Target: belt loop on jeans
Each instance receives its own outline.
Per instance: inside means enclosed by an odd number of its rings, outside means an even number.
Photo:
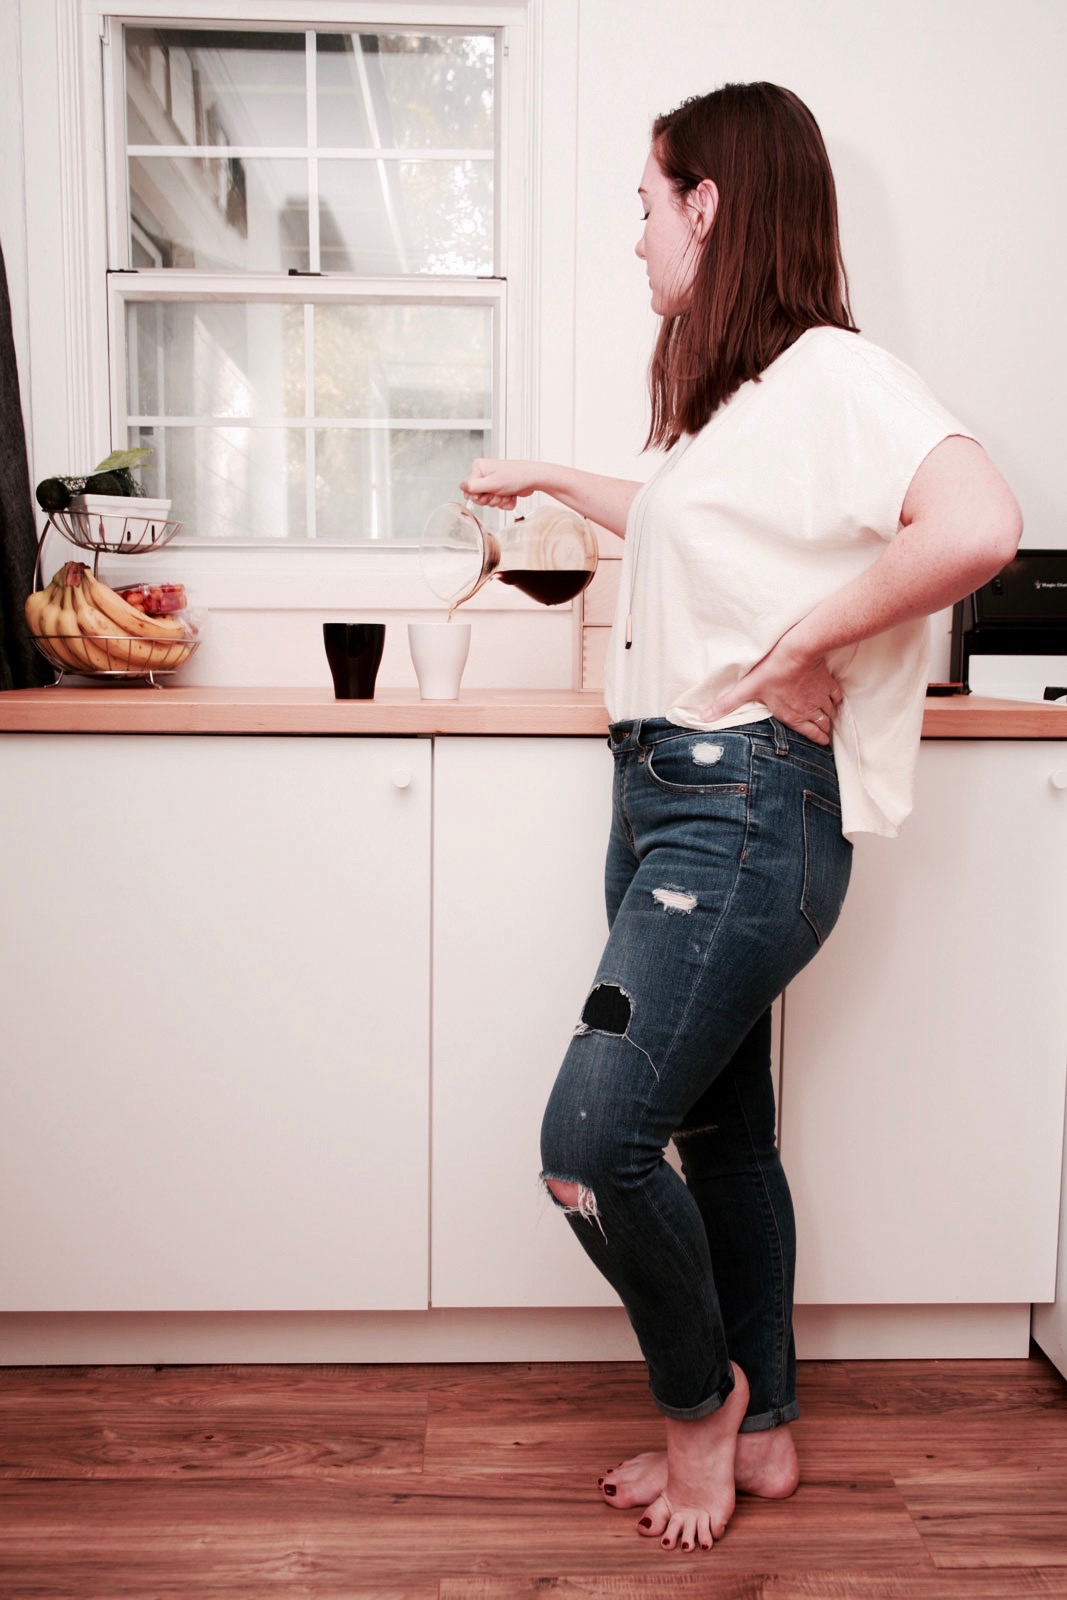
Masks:
[[[774,737],[775,753],[779,755],[787,755],[789,749],[786,728],[776,719],[772,716],[769,720]]]

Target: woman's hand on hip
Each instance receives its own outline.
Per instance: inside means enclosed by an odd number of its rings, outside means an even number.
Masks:
[[[732,688],[704,709],[702,715],[708,721],[717,720],[746,703],[756,701],[765,706],[777,720],[815,742],[826,745],[830,743],[832,726],[844,693],[828,668],[824,656],[805,656],[789,646],[787,634]]]
[[[515,509],[517,498],[533,494],[540,486],[538,463],[527,461],[478,459],[473,462],[466,479],[460,485],[462,492],[477,505],[507,510]]]

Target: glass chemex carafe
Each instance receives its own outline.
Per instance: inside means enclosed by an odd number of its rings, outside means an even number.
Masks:
[[[450,502],[438,507],[428,519],[419,544],[422,570],[430,589],[449,606],[449,617],[492,578],[517,588],[544,605],[559,605],[576,597],[589,583],[597,567],[598,551],[596,535],[588,520],[557,504],[548,505],[527,516],[521,516],[497,534],[486,528],[468,503]]]

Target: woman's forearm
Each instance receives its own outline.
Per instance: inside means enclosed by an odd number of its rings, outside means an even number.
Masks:
[[[474,462],[467,479],[460,487],[476,504],[513,508],[516,500],[541,490],[620,537],[624,536],[630,505],[642,485],[638,482],[595,474],[560,464],[509,460],[479,460]]]
[[[901,529],[895,539],[869,568],[818,605],[785,634],[783,642],[803,656],[820,656],[888,630],[900,624],[944,609],[989,580],[1009,561],[1014,550],[1000,545],[983,546],[955,554],[942,548],[919,524]]]
[[[640,482],[599,475],[563,466],[549,466],[550,478],[544,485],[545,491],[583,516],[587,517],[622,538],[625,534],[629,511],[636,494],[642,486]]]

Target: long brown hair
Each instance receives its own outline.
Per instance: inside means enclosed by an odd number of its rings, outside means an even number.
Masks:
[[[743,382],[755,378],[808,328],[826,324],[855,331],[840,246],[835,185],[822,135],[812,114],[795,94],[772,83],[728,84],[706,95],[691,98],[653,123],[652,149],[679,202],[708,177],[719,187],[719,207],[702,249],[686,309],[663,320],[650,368],[651,422],[646,446],[672,447],[683,433],[696,433]]]

